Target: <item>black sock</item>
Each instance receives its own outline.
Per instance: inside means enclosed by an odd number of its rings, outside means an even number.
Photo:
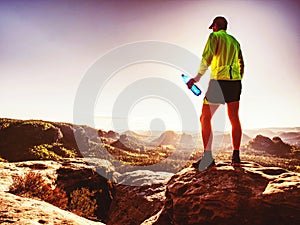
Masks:
[[[239,152],[241,151],[237,150],[233,150],[233,155],[239,155]]]

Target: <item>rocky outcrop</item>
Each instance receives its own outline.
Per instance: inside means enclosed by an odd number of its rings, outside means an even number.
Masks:
[[[116,187],[116,194],[113,202],[111,206],[107,222],[107,225],[123,225],[127,224],[134,225],[138,225],[146,219],[152,215],[158,212],[163,206],[165,199],[165,184],[160,183],[156,184],[139,186],[129,186],[118,184]]]
[[[20,121],[8,120],[0,119],[0,151],[1,157],[10,161],[17,161],[35,159],[33,147],[38,145],[57,143],[62,137],[61,131],[50,123],[37,121]]]
[[[156,172],[149,170],[134,170],[136,171],[131,171],[125,172],[117,177],[117,181],[119,184],[133,186],[145,186],[149,185],[166,183],[174,174],[173,173],[165,172]]]
[[[132,136],[125,134],[121,134],[119,138],[119,141],[125,145],[126,146],[127,146],[132,149],[135,149],[140,147],[140,145],[145,145],[145,143],[139,139],[133,136]],[[113,143],[112,146],[114,146]]]
[[[63,159],[56,161],[27,161],[14,163],[0,162],[0,197],[1,201],[0,210],[0,222],[5,223],[28,224],[32,221],[48,224],[101,224],[77,216],[70,212],[62,210],[48,203],[35,199],[21,197],[8,193],[9,188],[13,181],[13,178],[29,173],[31,171],[41,174],[47,183],[54,187],[58,187],[66,192],[68,197],[72,191],[84,187],[96,192],[96,198],[98,207],[95,213],[98,219],[108,224],[139,224],[160,210],[164,204],[165,196],[164,197],[166,183],[172,177],[173,173],[161,172],[156,172],[145,170],[128,171],[121,174],[116,172],[114,168],[109,161],[100,159],[90,158],[79,158],[75,159]],[[105,179],[110,177],[110,180]]]
[[[300,174],[286,171],[280,168],[268,168],[260,166],[250,162],[244,162],[241,168],[232,168],[229,163],[219,163],[216,168],[212,168],[201,172],[191,167],[184,169],[172,177],[166,186],[166,199],[163,207],[159,212],[143,222],[142,225],[188,225],[211,224],[225,225],[252,224],[260,225],[275,224],[288,224],[292,225],[300,223]]]
[[[100,224],[102,223],[88,220],[44,202],[38,200],[21,197],[8,193],[9,187],[12,183],[12,178],[33,171],[42,174],[46,181],[53,186],[58,186],[68,194],[73,190],[83,187],[96,191],[97,203],[99,207],[97,213],[98,219],[109,225],[129,224],[134,225],[142,224],[147,225],[190,225],[209,224],[230,225],[244,224],[248,225],[283,224],[291,225],[300,223],[300,173],[290,172],[277,167],[264,167],[251,162],[243,162],[242,167],[234,168],[228,162],[218,163],[216,167],[201,172],[191,167],[186,168],[174,175],[167,173],[142,170],[127,172],[121,174],[115,173],[111,164],[107,160],[81,159],[64,159],[57,161],[32,161],[13,163],[0,162],[0,224],[28,224],[32,223],[41,224]],[[110,177],[119,184],[113,184],[103,177]]]
[[[11,184],[13,183],[13,177],[22,176],[32,171],[41,174],[47,183],[66,192],[67,196],[70,201],[70,193],[75,190],[86,188],[92,192],[94,192],[94,198],[96,199],[97,207],[94,215],[99,220],[106,221],[111,203],[113,199],[114,189],[112,182],[105,177],[113,177],[114,169],[112,165],[107,160],[91,159],[85,159],[80,158],[76,159],[62,159],[58,161],[31,161],[12,163],[0,162],[0,183],[1,205],[6,207],[0,211],[0,219],[9,217],[8,221],[20,221],[17,217],[24,213],[24,215],[28,215],[27,219],[31,219],[29,210],[33,210],[31,215],[39,215],[45,213],[47,219],[45,223],[48,221],[56,220],[56,217],[50,218],[52,208],[47,208],[48,203],[33,203],[26,198],[17,197],[7,193]],[[20,207],[13,209],[12,212],[15,212],[16,217],[11,216],[15,214],[9,214],[9,211],[5,211],[5,208],[12,208],[15,201],[19,202]],[[35,204],[37,206],[41,206],[42,210],[34,209]],[[80,222],[79,222],[73,224],[85,224]],[[23,209],[29,211],[23,213]],[[63,217],[64,215],[60,213],[57,213],[62,215],[58,217]],[[54,209],[60,212],[63,210]],[[59,225],[64,223],[55,223]],[[74,223],[66,223],[70,225]],[[26,224],[25,222],[20,224]]]
[[[155,172],[147,170],[135,170],[137,171],[126,172],[122,174],[117,178],[119,184],[115,186],[116,194],[113,202],[110,209],[107,225],[127,224],[134,225],[138,225],[146,219],[152,215],[158,212],[162,207],[164,203],[165,199],[165,186],[168,181],[172,176],[172,173],[162,172]]]
[[[58,160],[62,158],[94,157],[101,158],[102,153],[98,150],[104,147],[101,138],[107,137],[104,139],[109,143],[116,140],[110,137],[118,136],[118,134],[112,131],[106,133],[84,125],[75,125],[68,123],[44,121],[40,120],[20,120],[0,118],[0,158],[12,162],[35,160]]]
[[[79,157],[81,154],[77,146],[74,134],[76,133],[76,129],[80,126],[74,127],[71,124],[50,122],[39,120],[24,120],[4,119],[0,118],[0,157],[11,162],[23,161],[41,159],[50,159],[54,160],[65,157]]]
[[[179,144],[179,143],[181,139],[181,135],[176,133],[177,132],[171,131],[166,131],[157,138],[152,141],[153,144],[158,145],[175,145]],[[184,139],[187,139],[187,135],[185,135]]]
[[[291,153],[291,151],[293,147],[292,146],[288,144],[283,142],[280,137],[277,136],[272,139],[269,138],[261,135],[257,135],[254,139],[249,142],[248,147],[258,150],[264,151],[271,154],[275,155],[282,156],[286,154]]]
[[[110,139],[117,139],[119,138],[119,134],[111,130],[107,132],[102,130],[98,130],[98,136],[101,137],[107,138]]]
[[[86,219],[75,214],[58,208],[48,203],[34,199],[20,197],[12,194],[0,191],[0,224],[5,225],[14,224],[18,225],[31,224],[52,224],[83,225],[105,225],[100,222],[96,222]]]
[[[144,150],[144,146],[147,144],[131,136],[125,135],[127,134],[122,134],[118,140],[112,143],[111,142],[111,146],[125,150],[130,151],[137,151]]]
[[[107,217],[107,214],[111,204],[114,192],[112,182],[106,178],[112,179],[114,170],[111,164],[104,160],[100,160],[104,163],[98,163],[98,167],[95,167],[87,165],[78,165],[78,160],[63,162],[61,167],[56,170],[57,176],[56,182],[59,187],[66,191],[68,195],[73,191],[77,189],[86,188],[92,191],[95,191],[96,200],[98,207],[95,213],[96,216],[103,221],[105,221]],[[99,162],[99,159],[94,160]]]

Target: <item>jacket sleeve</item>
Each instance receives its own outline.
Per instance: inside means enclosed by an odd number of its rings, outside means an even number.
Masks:
[[[238,57],[238,61],[240,68],[240,73],[242,79],[244,75],[244,62],[241,49],[239,51]]]
[[[211,33],[208,39],[203,52],[202,55],[202,59],[200,65],[200,69],[199,67],[198,73],[203,75],[206,71],[210,65],[217,48],[217,39],[213,32]]]

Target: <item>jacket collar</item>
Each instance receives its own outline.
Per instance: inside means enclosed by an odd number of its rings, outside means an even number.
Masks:
[[[226,30],[218,30],[220,31],[216,31],[213,33],[227,33]]]

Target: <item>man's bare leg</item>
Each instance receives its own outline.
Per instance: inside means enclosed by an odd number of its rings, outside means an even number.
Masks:
[[[202,113],[200,119],[202,130],[202,137],[204,148],[204,153],[201,159],[197,162],[192,165],[197,168],[201,171],[202,171],[214,165],[215,165],[214,158],[213,160],[212,153],[212,146],[213,134],[211,124],[211,120],[213,116],[217,109],[218,109],[219,105],[203,104]]]
[[[217,109],[218,109],[219,105],[207,104],[203,104],[201,118],[200,116],[200,120],[202,131],[202,138],[203,142],[204,150],[212,150],[212,146],[213,134],[211,124],[211,120],[213,116]]]
[[[227,103],[227,105],[228,115],[231,123],[232,129],[232,143],[234,151],[233,153],[232,162],[233,166],[235,164],[240,164],[239,152],[242,135],[242,130],[239,118],[239,102],[237,101],[238,102],[233,102]]]

